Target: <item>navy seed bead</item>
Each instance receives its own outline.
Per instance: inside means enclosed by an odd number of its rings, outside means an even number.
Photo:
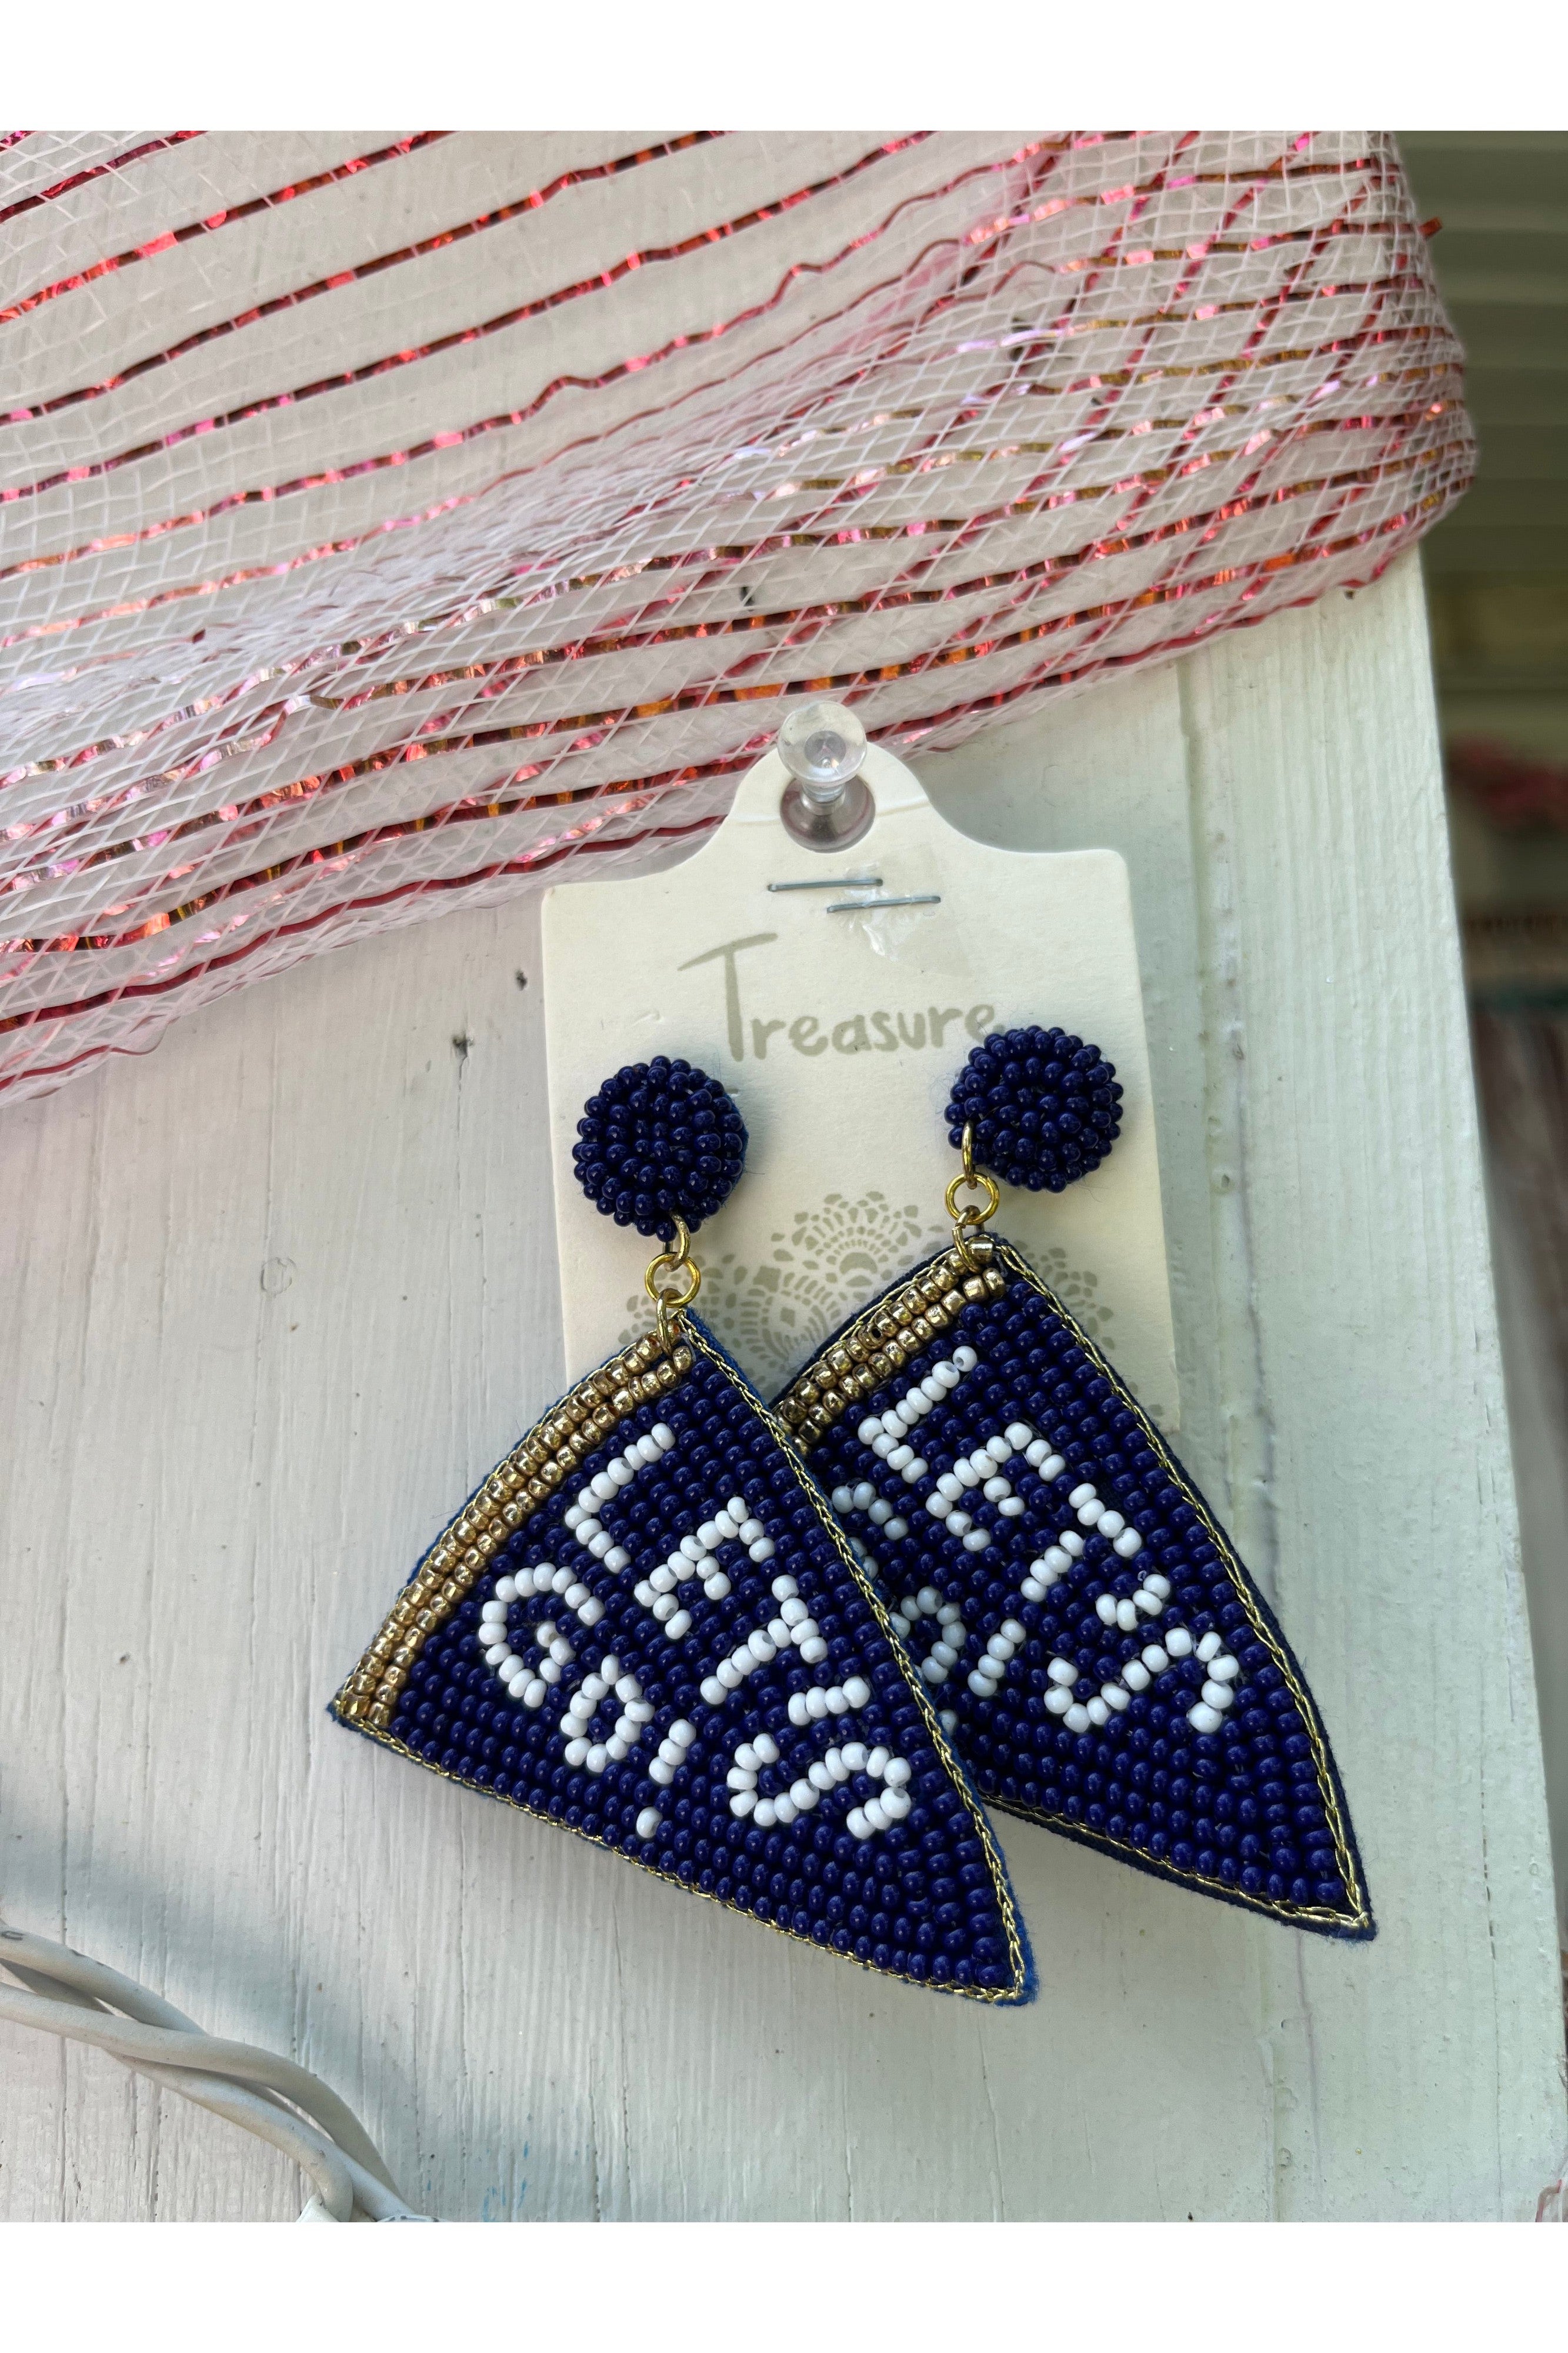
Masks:
[[[578,1182],[599,1211],[650,1239],[673,1240],[677,1216],[693,1232],[722,1205],[742,1173],[749,1138],[739,1111],[720,1082],[687,1062],[660,1056],[648,1063],[623,1066],[585,1103],[573,1155]]]
[[[1122,1091],[1098,1047],[1057,1029],[1031,1028],[992,1033],[972,1051],[956,1077],[945,1113],[951,1143],[961,1145],[965,1125],[972,1129],[975,1161],[1003,1182],[1028,1189],[1059,1191],[1077,1177],[1091,1173],[1107,1155],[1120,1131]]]

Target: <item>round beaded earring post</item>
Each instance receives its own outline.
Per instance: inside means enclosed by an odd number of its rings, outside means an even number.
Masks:
[[[1112,1366],[1016,1248],[988,1231],[1001,1184],[1058,1191],[1100,1166],[1121,1133],[1122,1092],[1099,1048],[1058,1029],[994,1032],[971,1053],[955,1079],[944,1118],[963,1166],[947,1191],[952,1245],[912,1268],[845,1325],[774,1402],[893,1610],[893,1623],[985,1801],[1191,1888],[1315,1932],[1363,1939],[1375,1932],[1338,1773],[1313,1698],[1272,1614],[1199,1492]]]
[[[689,1890],[874,1970],[998,2004],[1027,2000],[1034,1984],[1023,1928],[985,1815],[880,1599],[789,1439],[690,1309],[701,1283],[689,1239],[725,1200],[743,1167],[747,1134],[738,1109],[719,1083],[682,1060],[661,1058],[616,1071],[585,1104],[574,1156],[579,1183],[603,1213],[662,1244],[646,1276],[655,1317],[648,1334],[580,1381],[494,1468],[426,1554],[331,1710],[339,1720],[418,1763],[594,1841]]]

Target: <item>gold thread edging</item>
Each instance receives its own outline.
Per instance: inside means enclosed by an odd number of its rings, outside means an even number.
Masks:
[[[456,1786],[497,1800],[668,1883],[829,1957],[849,1961],[875,1976],[996,2006],[1017,2006],[1028,1999],[1029,1968],[1015,1904],[994,1834],[963,1764],[952,1749],[877,1592],[853,1556],[835,1516],[804,1461],[797,1441],[694,1319],[687,1319],[682,1340],[659,1365],[656,1397],[669,1396],[692,1367],[695,1350],[706,1357],[740,1393],[774,1440],[884,1635],[906,1685],[921,1709],[930,1736],[978,1832],[1005,1930],[1013,1983],[1001,1989],[961,1985],[955,1978],[921,1978],[876,1964],[756,1915],[522,1799],[479,1785],[426,1758],[386,1729],[414,1659],[428,1636],[440,1630],[484,1572],[490,1556],[481,1553],[460,1587],[455,1576],[444,1578],[437,1598],[414,1608],[410,1600],[425,1570],[503,1472],[516,1468],[534,1440],[581,1402],[599,1398],[597,1385],[640,1356],[644,1368],[654,1363],[660,1345],[651,1333],[575,1386],[497,1466],[452,1521],[400,1593],[378,1636],[328,1706],[333,1719]],[[409,1627],[421,1617],[390,1699],[382,1699],[391,1674],[382,1674],[383,1642],[390,1629]],[[607,1429],[579,1449],[578,1461],[594,1450],[647,1398],[635,1397],[613,1414]],[[549,1497],[532,1498],[514,1524],[504,1524],[507,1538]],[[363,1696],[373,1662],[379,1675],[374,1711]],[[601,1406],[578,1427],[591,1429],[605,1408]]]
[[[1290,1692],[1311,1746],[1315,1772],[1343,1883],[1355,1906],[1354,1912],[1261,1897],[1216,1878],[1173,1863],[1065,1817],[997,1797],[987,1801],[998,1810],[1062,1832],[1087,1845],[1125,1855],[1139,1867],[1289,1925],[1302,1924],[1363,1930],[1373,1927],[1373,1916],[1350,1841],[1315,1704],[1295,1669],[1281,1638],[1259,1613],[1249,1578],[1227,1536],[1195,1491],[1148,1414],[1088,1334],[1014,1245],[996,1236],[993,1252],[1047,1303],[1123,1404],[1138,1414],[1168,1479],[1197,1514],[1221,1557],[1228,1582]],[[912,1346],[897,1340],[898,1355],[882,1339],[876,1352],[889,1358],[889,1370],[872,1383],[858,1377],[877,1360],[868,1351],[879,1318],[892,1317],[895,1334],[914,1333],[914,1314],[900,1314],[912,1295],[924,1299],[928,1282],[962,1272],[961,1254],[950,1248],[893,1282],[802,1371],[779,1400],[781,1415],[799,1414],[799,1430],[810,1430],[803,1451],[838,1422],[859,1396],[868,1396],[915,1356],[954,1317],[948,1313],[935,1324],[928,1303],[924,1316],[935,1327]],[[963,1282],[963,1306],[1002,1294],[1007,1286],[994,1266]]]

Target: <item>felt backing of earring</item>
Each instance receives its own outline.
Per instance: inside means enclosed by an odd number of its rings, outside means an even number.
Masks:
[[[646,1326],[646,1240],[608,1224],[580,1193],[570,1158],[583,1104],[610,1070],[661,1053],[687,1058],[721,1079],[740,1105],[751,1134],[746,1177],[699,1239],[702,1314],[763,1394],[781,1385],[832,1331],[898,1271],[951,1238],[942,1193],[959,1166],[942,1116],[955,1071],[989,1030],[1037,1022],[1076,1031],[1101,1046],[1124,1089],[1121,1134],[1105,1165],[1060,1194],[1008,1194],[1005,1229],[1087,1330],[1106,1346],[1157,1423],[1176,1428],[1178,1403],[1147,1046],[1126,867],[1114,851],[1021,852],[979,843],[951,828],[902,763],[872,745],[863,772],[878,804],[871,831],[850,850],[823,856],[794,842],[777,814],[787,774],[771,751],[743,778],[728,818],[694,855],[653,875],[555,886],[543,902],[544,988],[560,1265],[567,1363],[594,1363]],[[928,894],[938,903],[829,914],[840,899]],[[858,874],[882,878],[875,895],[843,881]],[[771,893],[779,881],[830,886]]]

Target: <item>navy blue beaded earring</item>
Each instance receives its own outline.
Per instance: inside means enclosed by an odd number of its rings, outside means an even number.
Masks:
[[[1338,1775],[1313,1700],[1277,1624],[1201,1494],[1105,1357],[1014,1247],[984,1230],[1001,1201],[997,1181],[1057,1191],[1100,1165],[1119,1134],[1121,1091],[1098,1049],[1056,1029],[993,1033],[963,1065],[945,1115],[963,1167],[946,1192],[953,1244],[911,1270],[841,1329],[774,1404],[894,1609],[893,1620],[984,1800],[1176,1882],[1308,1930],[1364,1939],[1374,1927]]]
[[[982,1809],[877,1595],[789,1438],[689,1308],[700,1284],[689,1231],[720,1207],[742,1169],[747,1137],[739,1112],[720,1085],[683,1061],[661,1059],[616,1072],[587,1103],[574,1155],[579,1181],[600,1209],[663,1244],[647,1272],[654,1328],[581,1381],[502,1459],[426,1554],[331,1710],[337,1719],[414,1760],[611,1849],[673,1882],[872,1969],[997,2003],[1029,2000],[1033,1976],[1011,1889]]]

